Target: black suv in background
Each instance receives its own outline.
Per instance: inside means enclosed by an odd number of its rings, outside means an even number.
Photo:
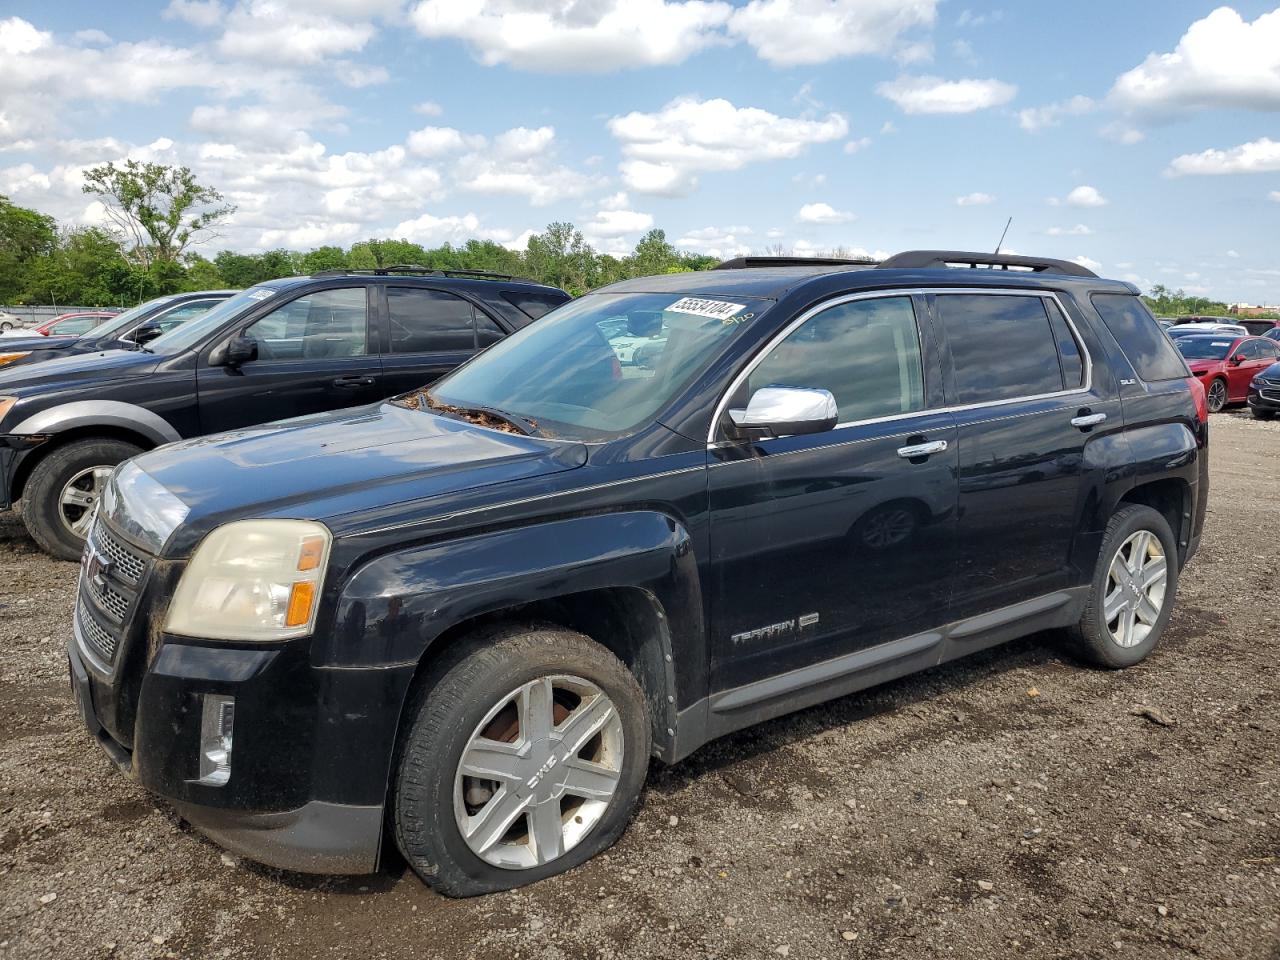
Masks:
[[[394,401],[167,446],[122,464],[107,484],[84,558],[68,658],[84,723],[114,759],[216,841],[255,860],[314,873],[373,871],[388,840],[429,884],[463,896],[522,885],[575,866],[615,842],[639,800],[651,755],[672,763],[727,732],[1048,628],[1061,628],[1088,660],[1116,669],[1148,657],[1171,615],[1180,571],[1199,546],[1208,486],[1205,393],[1131,287],[1065,262],[951,252],[911,252],[872,267],[830,262],[783,266],[749,258],[715,270],[625,280],[568,303],[435,383]],[[619,363],[638,337],[657,349],[649,364]]]
[[[145,344],[187,321],[202,315],[237,292],[233,289],[184,293],[159,297],[130,309],[79,336],[49,336],[7,337],[0,341],[0,370],[62,357],[135,347]]]
[[[0,510],[19,502],[27,529],[41,547],[58,558],[78,558],[96,505],[113,467],[144,450],[179,439],[369,403],[430,382],[570,297],[565,291],[512,277],[396,266],[368,272],[337,271],[270,281],[231,296],[204,314],[138,347],[66,357],[8,371],[0,366]]]

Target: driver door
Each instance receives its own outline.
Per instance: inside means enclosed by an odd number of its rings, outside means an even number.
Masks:
[[[839,424],[826,432],[742,442],[722,437],[712,446],[709,476],[714,580],[711,685],[712,695],[925,631],[946,623],[953,568],[958,489],[956,431],[952,415],[942,411],[941,367],[922,297],[901,294],[851,298],[818,311],[770,346],[733,390],[728,407],[745,407],[754,391],[773,385],[827,389],[836,399]],[[932,451],[912,457],[912,448]]]
[[[240,427],[364,404],[381,399],[381,361],[370,340],[368,291],[364,285],[315,290],[288,301],[239,332],[257,343],[258,358],[233,366],[201,366],[198,375],[200,421],[203,433],[212,433]]]

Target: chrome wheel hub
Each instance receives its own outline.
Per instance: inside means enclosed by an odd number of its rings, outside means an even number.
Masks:
[[[1121,544],[1110,565],[1104,602],[1104,618],[1113,640],[1121,647],[1132,647],[1145,641],[1158,620],[1165,601],[1168,579],[1168,563],[1161,541],[1151,531],[1139,530]]]
[[[558,675],[534,679],[502,697],[470,735],[455,775],[454,806],[456,825],[471,850],[488,863],[506,869],[522,869],[550,862],[574,847],[598,824],[618,786],[623,755],[622,721],[610,699],[595,684],[577,677]]]
[[[85,539],[88,535],[95,507],[114,469],[110,466],[94,466],[81,471],[71,478],[64,487],[59,498],[59,515],[65,528],[79,539]]]

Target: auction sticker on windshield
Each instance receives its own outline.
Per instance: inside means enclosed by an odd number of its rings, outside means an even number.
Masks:
[[[711,299],[685,297],[666,307],[666,311],[688,314],[722,320],[728,320],[746,305]]]

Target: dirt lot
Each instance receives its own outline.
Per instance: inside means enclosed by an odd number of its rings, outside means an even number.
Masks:
[[[0,901],[0,956],[17,958],[162,957],[924,957],[1147,957],[1280,958],[1280,616],[1275,605],[1280,523],[1280,426],[1226,413],[1213,422],[1213,488],[1205,545],[1182,581],[1179,605],[1162,646],[1143,667],[1116,674],[1085,669],[1041,636],[711,744],[674,770],[655,767],[638,819],[611,853],[568,875],[519,892],[466,901],[440,899],[400,868],[354,880],[289,876],[239,862],[189,831],[113,768],[77,725],[69,699],[63,657],[76,570],[38,554],[13,517],[0,514]],[[1136,714],[1145,705],[1170,726]]]

